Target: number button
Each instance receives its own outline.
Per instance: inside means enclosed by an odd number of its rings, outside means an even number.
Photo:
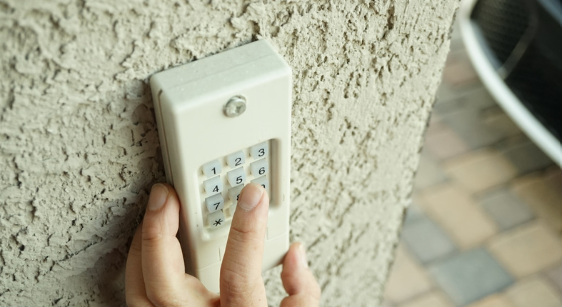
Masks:
[[[268,161],[265,159],[261,159],[251,164],[250,168],[253,176],[258,177],[266,175],[268,172]]]
[[[234,187],[240,185],[244,183],[246,179],[246,174],[243,168],[241,167],[229,172],[228,172],[227,176],[229,184]]]
[[[219,210],[223,209],[224,205],[224,200],[221,194],[219,194],[206,198],[205,203],[206,201],[206,206],[209,212],[212,213]]]
[[[264,176],[263,176],[256,179],[252,180],[252,183],[255,183],[261,185],[269,194],[269,183],[268,179]]]
[[[211,228],[217,228],[225,224],[225,217],[223,212],[221,211],[223,210],[218,210],[220,211],[216,211],[208,215],[208,221]]]
[[[265,143],[258,144],[251,147],[250,152],[253,159],[259,159],[264,157],[268,155],[268,142],[263,142]]]
[[[206,177],[212,177],[221,173],[222,169],[222,166],[219,160],[215,160],[203,165],[202,169],[203,173]]]
[[[227,163],[231,169],[242,165],[245,163],[245,153],[241,151],[237,151],[239,152],[236,152],[227,156]]]
[[[220,176],[218,176],[205,181],[204,182],[204,189],[207,194],[210,195],[221,193],[223,189],[223,183]]]
[[[243,188],[243,185],[239,185],[239,186],[229,189],[228,194],[229,199],[232,201],[233,205],[236,205],[238,201],[240,194]]]

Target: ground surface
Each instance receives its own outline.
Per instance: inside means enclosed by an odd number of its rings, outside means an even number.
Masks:
[[[414,202],[405,221],[402,237],[385,295],[386,307],[561,307],[562,301],[562,171],[525,136],[496,103],[483,86],[473,69],[456,31],[454,35],[441,86],[428,130],[416,183]]]

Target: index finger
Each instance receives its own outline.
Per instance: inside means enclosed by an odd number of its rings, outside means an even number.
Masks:
[[[265,190],[259,185],[251,183],[242,190],[232,222],[224,257],[221,268],[220,284],[221,298],[221,306],[243,306],[254,305],[247,300],[259,299],[265,299],[265,290],[261,276],[263,254],[269,204],[269,199]]]

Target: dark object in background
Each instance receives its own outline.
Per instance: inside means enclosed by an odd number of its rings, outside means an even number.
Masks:
[[[473,24],[477,26],[483,38],[482,45],[489,60],[505,83],[524,105],[558,141],[562,143],[562,0],[478,0],[475,5],[470,17]]]

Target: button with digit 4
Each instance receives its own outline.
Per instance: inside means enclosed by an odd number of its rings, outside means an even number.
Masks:
[[[220,177],[221,176],[218,176],[205,181],[204,182],[204,186],[205,192],[209,195],[213,195],[222,192],[223,188],[223,183]]]

